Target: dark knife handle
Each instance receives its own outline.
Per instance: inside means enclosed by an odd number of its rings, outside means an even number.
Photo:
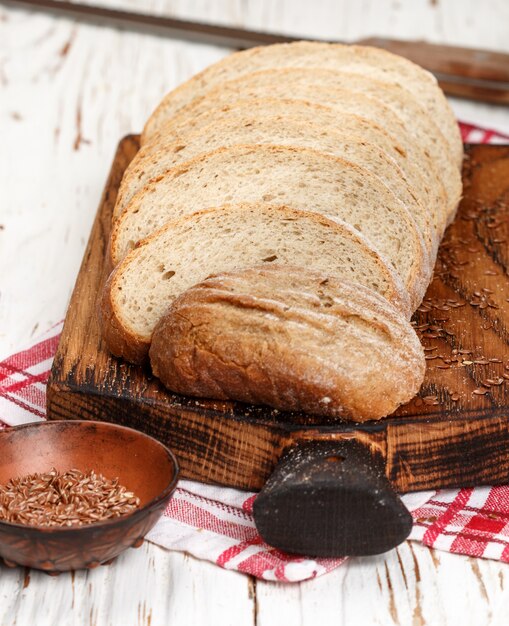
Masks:
[[[261,536],[269,545],[287,552],[318,557],[364,556],[382,553],[393,548],[406,539],[412,527],[412,517],[386,478],[382,459],[358,442],[351,440],[329,442],[306,442],[289,449],[283,456],[254,503],[254,515],[256,526]]]

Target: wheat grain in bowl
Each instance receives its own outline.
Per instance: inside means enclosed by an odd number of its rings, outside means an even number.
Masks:
[[[141,500],[119,483],[119,478],[109,479],[93,470],[83,472],[75,468],[61,472],[53,468],[48,472],[29,474],[9,480],[7,484],[0,486],[0,519],[13,523],[40,527],[63,526],[81,526],[129,514],[139,507]]]

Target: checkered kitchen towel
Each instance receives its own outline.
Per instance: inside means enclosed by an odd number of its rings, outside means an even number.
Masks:
[[[319,576],[339,566],[345,559],[315,559],[291,556],[274,549],[265,544],[257,533],[252,516],[252,505],[256,494],[181,480],[175,494],[161,519],[148,536],[148,540],[170,549],[187,552],[199,558],[211,561],[222,567],[243,572],[268,580],[296,582]],[[413,515],[414,523],[411,538],[431,547],[453,552],[509,562],[509,486],[421,492],[403,496],[404,502]],[[45,387],[62,326],[58,323],[34,345],[0,362],[0,419],[5,423],[0,428],[45,419]],[[509,136],[463,124],[461,128],[464,141],[475,143],[509,143]]]

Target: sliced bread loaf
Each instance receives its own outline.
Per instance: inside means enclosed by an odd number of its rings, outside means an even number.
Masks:
[[[227,206],[196,213],[173,221],[144,241],[114,270],[104,289],[100,310],[103,337],[112,353],[133,362],[142,362],[146,357],[154,327],[174,299],[188,288],[204,279],[211,274],[265,263],[296,264],[326,272],[330,275],[344,278],[371,288],[390,301],[409,319],[411,312],[409,298],[398,277],[388,264],[370,245],[364,237],[345,224],[325,218],[317,214],[284,207],[264,204],[241,204],[234,206]]]
[[[200,210],[229,203],[250,202],[263,202],[286,205],[299,209],[317,212],[330,218],[343,220],[360,232],[392,263],[409,292],[412,303],[416,308],[421,301],[431,276],[431,266],[418,227],[406,208],[382,182],[368,171],[349,162],[311,149],[282,146],[258,145],[223,148],[186,162],[155,181],[136,195],[114,226],[111,239],[112,262],[117,265],[136,243],[172,219]]]
[[[312,42],[298,42],[290,44],[281,44],[256,48],[231,55],[206,69],[167,95],[149,119],[144,129],[143,138],[144,142],[166,121],[198,96],[218,85],[247,73],[265,69],[296,67],[306,67],[347,71],[363,75],[390,85],[402,86],[437,123],[448,142],[458,165],[460,165],[463,155],[463,147],[455,117],[433,75],[406,59],[377,48]]]
[[[269,405],[280,410],[302,411],[334,418],[361,421],[377,419],[388,415],[416,394],[424,378],[425,362],[423,349],[411,325],[387,300],[363,286],[300,267],[273,265],[266,267],[249,268],[211,277],[191,288],[177,298],[155,328],[150,349],[150,360],[153,372],[171,390],[180,394]]]
[[[290,92],[293,99],[301,98],[364,116],[376,122],[382,120],[399,128],[398,139],[408,153],[408,144],[412,144],[411,153],[416,162],[432,171],[434,180],[439,179],[446,193],[446,203],[442,205],[444,223],[448,222],[450,214],[455,212],[461,193],[461,177],[458,169],[448,150],[448,146],[438,129],[428,115],[420,115],[414,100],[408,93],[396,86],[383,84],[361,76],[350,75],[330,70],[302,68],[291,68],[262,71],[243,75],[238,79],[224,83],[202,96],[196,98],[179,113],[177,124],[182,116],[190,118],[212,108],[240,97],[258,98],[269,95],[273,98],[279,96],[286,98]],[[357,98],[347,96],[351,91]]]
[[[171,169],[183,162],[205,153],[224,147],[241,144],[271,144],[310,148],[339,157],[354,164],[364,167],[383,182],[405,206],[414,218],[424,238],[428,254],[434,256],[441,236],[439,216],[433,213],[433,207],[425,206],[415,196],[404,174],[395,161],[375,144],[371,143],[359,135],[328,128],[311,122],[302,123],[300,119],[286,118],[283,125],[267,117],[258,118],[251,115],[244,118],[234,118],[210,125],[197,134],[191,135],[185,141],[178,141],[141,160],[124,177],[116,200],[119,214],[132,197],[153,179],[163,176]]]

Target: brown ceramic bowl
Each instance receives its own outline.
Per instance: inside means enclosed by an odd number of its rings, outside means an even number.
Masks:
[[[121,484],[141,499],[140,508],[126,516],[80,527],[50,528],[26,526],[0,521],[0,555],[8,566],[23,565],[53,573],[84,568],[92,568],[111,560],[127,548],[140,546],[144,536],[155,524],[163,512],[176,486],[178,471],[178,465],[172,452],[156,440],[133,429],[102,422],[76,421],[51,421],[26,425],[0,432],[0,484],[6,484],[10,479],[32,473],[49,471],[53,467],[60,471],[75,469],[83,471],[93,470],[111,479],[118,477]]]

